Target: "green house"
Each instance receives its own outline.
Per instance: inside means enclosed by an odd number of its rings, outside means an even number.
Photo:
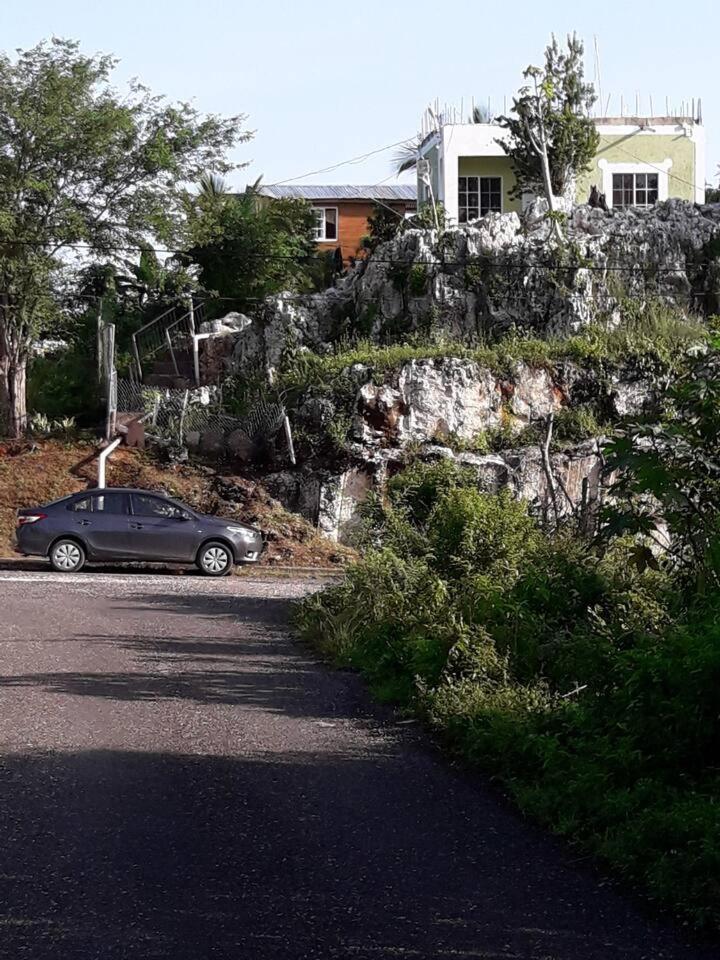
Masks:
[[[604,195],[609,208],[646,207],[672,196],[703,204],[705,197],[705,132],[699,112],[694,116],[607,117],[594,119],[600,138],[597,152],[589,169],[579,176],[574,189],[575,203],[586,203],[593,185]],[[436,120],[433,114],[433,122],[419,149],[418,180],[418,204],[434,199],[442,203],[451,222],[468,223],[490,212],[521,211],[532,195],[511,196],[516,183],[511,164],[500,143],[505,131],[495,123],[459,123]]]

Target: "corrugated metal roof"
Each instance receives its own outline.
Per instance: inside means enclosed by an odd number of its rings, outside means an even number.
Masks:
[[[387,185],[276,185],[260,186],[258,191],[261,195],[278,199],[289,198],[304,199],[312,201],[329,200],[362,200],[405,201],[414,202],[417,198],[417,190],[415,184]]]

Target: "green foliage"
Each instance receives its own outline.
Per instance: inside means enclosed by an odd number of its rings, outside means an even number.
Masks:
[[[56,420],[52,420],[42,413],[35,413],[30,418],[29,427],[30,431],[34,436],[39,437],[61,436],[66,438],[72,436],[76,430],[76,424],[74,418],[70,417],[66,417]]]
[[[322,355],[309,352],[289,352],[278,377],[279,388],[293,398],[310,389],[319,389],[354,399],[354,392],[348,393],[348,387],[355,383],[347,372],[357,365],[370,368],[372,376],[380,376],[399,369],[407,362],[418,359],[442,359],[448,357],[473,360],[502,377],[511,375],[514,363],[521,361],[538,368],[550,368],[568,359],[587,369],[603,373],[632,364],[657,375],[667,375],[686,361],[688,350],[702,346],[708,335],[706,326],[664,306],[650,303],[643,309],[628,303],[625,322],[616,327],[601,325],[590,326],[574,336],[543,339],[512,334],[492,345],[471,346],[441,337],[425,336],[406,337],[404,342],[383,345],[367,339],[338,343],[333,351]],[[367,309],[363,323],[372,324],[375,316],[372,303]]]
[[[424,296],[427,292],[429,277],[428,269],[423,263],[414,263],[410,269],[408,276],[408,285],[409,291],[412,296]]]
[[[230,170],[225,151],[249,136],[241,132],[241,118],[202,117],[190,104],[169,104],[134,82],[126,95],[117,94],[111,83],[115,61],[109,56],[84,56],[75,42],[53,38],[15,56],[0,54],[0,288],[6,301],[0,314],[0,398],[9,408],[4,412],[14,434],[22,431],[25,400],[21,373],[30,355],[32,342],[57,318],[61,279],[71,269],[61,253],[75,243],[100,256],[119,248],[141,250],[149,235],[169,244],[177,239],[184,184],[199,177],[203,169]]]
[[[371,252],[375,251],[379,245],[395,238],[404,226],[404,218],[385,204],[376,203],[367,221],[368,227],[368,235],[364,238],[363,247]]]
[[[28,370],[28,407],[31,412],[56,421],[68,417],[73,418],[83,426],[94,426],[101,418],[102,409],[100,389],[97,380],[96,361],[80,349],[60,350],[44,356],[33,357]]]
[[[651,545],[660,546],[676,567],[697,577],[701,588],[717,589],[720,584],[720,353],[714,350],[696,362],[688,372],[677,381],[667,395],[665,416],[659,424],[631,424],[618,432],[606,451],[609,469],[619,471],[613,492],[618,502],[608,509],[606,536],[628,531],[647,538],[639,550],[639,559],[652,565],[655,561]],[[669,538],[658,532],[667,524]]]
[[[444,494],[436,503],[428,519],[427,532],[429,546],[435,561],[454,576],[479,576],[512,580],[517,574],[521,563],[535,548],[537,540],[537,525],[528,515],[526,503],[513,500],[506,490],[496,495],[480,492],[476,489],[454,489]]]
[[[475,487],[475,476],[472,468],[462,467],[451,460],[442,460],[436,463],[425,463],[418,461],[390,479],[387,485],[387,495],[393,507],[404,512],[410,522],[417,527],[424,527],[442,495],[458,489],[471,488]]]
[[[217,295],[234,301],[236,309],[242,310],[272,294],[285,290],[307,290],[312,286],[311,267],[315,266],[316,243],[313,233],[315,218],[311,206],[305,201],[288,199],[268,200],[261,197],[254,188],[250,188],[243,194],[209,194],[203,191],[187,200],[187,230],[189,241],[181,258],[183,263],[198,266],[201,286]],[[333,263],[322,260],[320,268],[321,280],[333,269]]]
[[[583,65],[584,44],[573,34],[567,38],[567,51],[562,50],[554,36],[546,49],[544,68],[528,67],[524,76],[533,80],[533,85],[523,85],[513,103],[513,116],[499,118],[499,125],[507,131],[507,137],[499,141],[511,161],[517,182],[513,189],[513,195],[518,197],[526,190],[540,191],[543,183],[540,155],[535,145],[544,131],[547,139],[551,183],[554,195],[561,196],[574,176],[585,171],[596,152],[600,137],[588,112],[596,99],[592,84],[585,83]]]
[[[387,503],[375,499],[367,509],[376,549],[367,549],[342,584],[303,602],[296,613],[300,632],[336,661],[360,669],[378,695],[424,717],[452,751],[498,775],[524,810],[612,865],[615,871],[700,924],[720,922],[720,829],[717,811],[720,783],[720,603],[717,592],[703,600],[665,570],[638,567],[632,536],[593,545],[570,528],[547,534],[509,497],[478,493],[471,472],[444,460],[436,464],[415,464],[389,481]],[[677,389],[710,412],[716,399],[696,381]]]
[[[428,229],[432,230],[439,229],[442,233],[447,227],[448,222],[446,211],[443,204],[439,202],[434,203],[426,202],[419,205],[416,215],[411,218],[407,222],[407,228],[424,229]]]

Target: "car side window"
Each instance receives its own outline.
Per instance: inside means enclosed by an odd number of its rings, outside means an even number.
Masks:
[[[126,494],[112,493],[92,496],[92,502],[93,512],[109,515],[129,515],[129,509],[128,498]]]
[[[89,497],[85,497],[74,501],[69,505],[67,509],[73,512],[90,512],[92,509],[92,499]]]
[[[178,508],[169,502],[153,496],[138,494],[133,494],[133,511],[135,515],[140,516],[167,518],[177,518],[182,513]]]

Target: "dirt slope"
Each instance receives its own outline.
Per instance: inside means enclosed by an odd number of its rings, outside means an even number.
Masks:
[[[318,535],[312,526],[301,518],[284,510],[255,480],[231,475],[219,476],[208,468],[186,465],[169,465],[160,463],[148,453],[121,448],[108,461],[108,484],[115,486],[131,486],[164,491],[203,512],[233,517],[258,526],[267,533],[270,543],[262,563],[277,566],[340,566],[352,557],[352,551],[333,543]],[[37,442],[0,443],[0,557],[12,556],[12,539],[18,507],[34,506],[96,485],[98,446],[88,441],[67,441],[48,440]]]

